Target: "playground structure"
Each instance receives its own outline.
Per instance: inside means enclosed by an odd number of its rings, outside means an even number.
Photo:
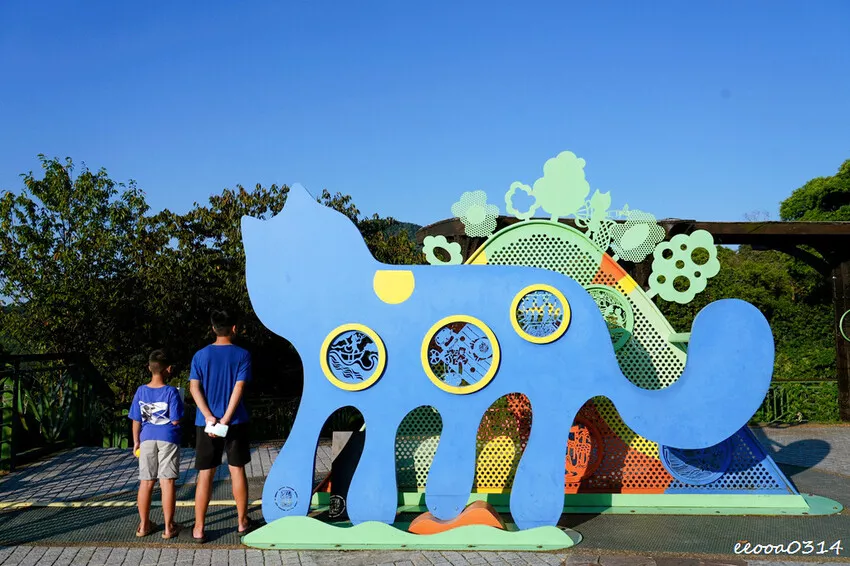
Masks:
[[[800,496],[744,426],[765,396],[773,368],[773,340],[764,316],[746,302],[731,300],[713,302],[696,317],[692,333],[676,333],[651,300],[654,295],[684,304],[692,299],[720,269],[712,236],[703,230],[665,240],[665,231],[650,214],[626,207],[612,212],[610,193],[590,192],[582,160],[565,151],[545,164],[544,175],[532,186],[514,182],[505,198],[506,209],[522,221],[495,232],[499,210],[479,191],[465,193],[452,209],[470,236],[488,239],[462,266],[460,245],[437,235],[424,238],[425,255],[432,266],[385,266],[372,259],[354,225],[295,186],[282,213],[265,223],[243,218],[249,293],[257,315],[268,328],[293,343],[305,364],[304,392],[295,425],[264,486],[263,512],[269,524],[244,539],[247,545],[262,547],[384,546],[562,548],[579,542],[579,534],[554,528],[563,512],[601,512],[618,508],[676,512],[817,513],[817,500]],[[366,421],[366,437],[350,485],[332,501],[312,489],[312,471],[319,430],[335,408],[357,406]],[[432,535],[410,535],[388,525],[408,528],[397,513],[428,508]],[[618,264],[618,259],[637,262],[653,256],[648,294]],[[491,502],[490,515],[510,511],[507,530],[461,520],[481,511],[481,501]],[[355,528],[341,530],[305,516],[333,503],[336,516],[347,514]],[[514,206],[520,192],[535,200],[525,212]],[[574,215],[576,229],[557,221]],[[551,215],[548,219],[533,217],[539,209]]]

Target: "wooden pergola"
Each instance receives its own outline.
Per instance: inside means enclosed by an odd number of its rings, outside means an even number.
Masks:
[[[839,325],[842,315],[850,309],[850,222],[715,222],[675,219],[666,219],[658,222],[665,228],[668,238],[682,233],[688,234],[696,230],[706,230],[714,236],[716,243],[726,245],[748,244],[757,249],[772,249],[787,253],[809,264],[829,279],[832,288],[835,319],[834,329],[836,356],[836,375],[838,390],[839,416],[842,421],[850,422],[850,342],[839,333]],[[425,236],[444,235],[449,242],[460,242],[464,260],[468,258],[486,239],[467,237],[461,220],[453,218],[441,221],[422,228],[415,235],[420,246]],[[651,258],[639,264],[622,263],[642,287],[647,289],[647,280],[651,272]],[[498,219],[497,230],[518,222],[516,218],[503,216]],[[563,223],[574,225],[572,219],[563,219]],[[807,248],[814,249],[821,257],[812,253]]]

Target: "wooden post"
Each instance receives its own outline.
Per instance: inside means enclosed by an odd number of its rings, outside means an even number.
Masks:
[[[843,337],[839,328],[839,323],[842,315],[850,309],[850,258],[844,258],[843,260],[835,264],[832,271],[833,295],[835,318],[836,360],[836,375],[838,390],[839,417],[841,421],[850,422],[850,342]]]

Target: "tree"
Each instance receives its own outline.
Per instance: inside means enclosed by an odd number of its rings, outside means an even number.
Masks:
[[[780,204],[780,216],[782,220],[791,221],[850,221],[850,158],[842,163],[837,174],[830,177],[817,177],[796,190]]]
[[[76,177],[70,157],[63,162],[39,156],[45,177],[38,179],[31,172],[23,176],[24,187],[18,195],[7,191],[0,199],[0,324],[4,344],[13,344],[21,353],[76,352],[87,354],[112,385],[120,403],[127,403],[135,388],[145,377],[146,358],[151,349],[166,347],[174,360],[179,378],[186,379],[192,354],[210,340],[209,310],[224,307],[242,315],[240,341],[255,353],[255,391],[275,395],[298,394],[301,384],[301,362],[289,343],[266,330],[253,313],[245,284],[245,261],[241,238],[241,216],[268,218],[278,213],[285,204],[288,186],[225,189],[183,215],[164,210],[151,216],[143,194],[131,180],[127,186],[113,182],[104,169],[92,173],[84,165]],[[356,223],[373,254],[382,262],[397,264],[424,262],[413,241],[395,220],[375,215],[363,218],[349,196],[324,192],[319,200],[347,215]]]
[[[70,157],[63,162],[39,155],[45,178],[37,179],[31,172],[23,175],[24,187],[20,194],[6,192],[0,200],[0,291],[8,308],[3,309],[2,320],[4,331],[12,340],[33,353],[87,351],[121,385],[138,359],[127,356],[126,344],[134,342],[133,331],[126,323],[139,317],[137,299],[141,290],[137,284],[145,263],[159,252],[165,243],[155,223],[145,215],[148,209],[142,193],[131,180],[127,186],[114,183],[103,169],[93,173],[84,164],[78,176],[73,177],[74,165]]]

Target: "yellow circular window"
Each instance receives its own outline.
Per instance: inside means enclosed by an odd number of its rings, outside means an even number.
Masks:
[[[326,338],[321,348],[321,366],[327,379],[336,386],[346,391],[358,391],[370,387],[382,376],[386,362],[386,350],[383,342],[375,331],[361,324],[345,324],[334,329]]]
[[[457,394],[467,394],[480,390],[492,380],[498,370],[500,355],[499,345],[496,336],[485,323],[474,317],[463,315],[454,315],[444,318],[433,325],[424,338],[422,346],[422,362],[425,373],[436,386],[445,391]]]
[[[561,337],[566,331],[570,323],[571,313],[569,303],[561,291],[549,285],[541,284],[534,284],[523,289],[515,296],[510,308],[510,318],[515,331],[524,339],[532,343],[541,344],[551,343]]]

